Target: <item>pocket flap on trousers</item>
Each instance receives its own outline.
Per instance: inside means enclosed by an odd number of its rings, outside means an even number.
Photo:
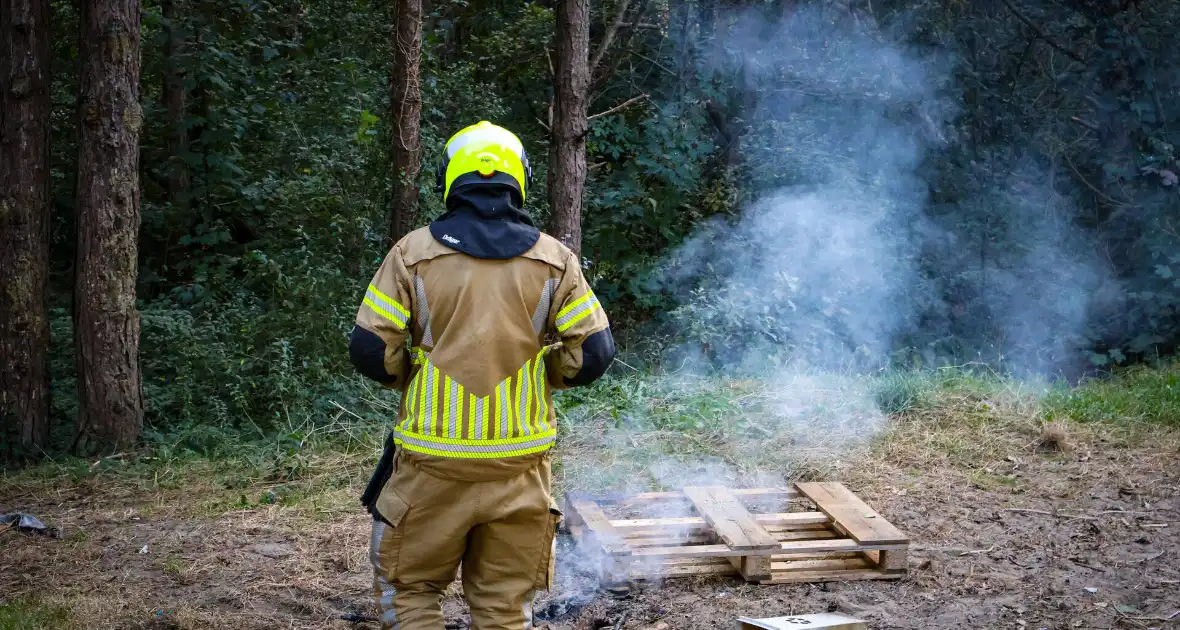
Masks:
[[[396,494],[387,484],[376,501],[375,507],[381,516],[390,527],[397,527],[405,515],[409,507],[407,503]]]

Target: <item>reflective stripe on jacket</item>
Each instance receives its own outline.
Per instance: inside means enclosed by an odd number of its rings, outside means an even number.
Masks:
[[[355,322],[385,342],[384,369],[391,377],[390,385],[403,391],[394,441],[405,450],[431,458],[478,460],[519,457],[549,450],[556,436],[556,420],[550,390],[566,388],[582,367],[582,342],[590,335],[609,328],[608,319],[581,272],[577,257],[557,240],[543,234],[529,251],[510,259],[483,259],[463,254],[434,239],[425,227],[406,236],[393,247],[367,288]]]

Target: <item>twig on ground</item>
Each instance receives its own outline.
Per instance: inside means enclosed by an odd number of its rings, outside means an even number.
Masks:
[[[633,371],[638,372],[639,370],[617,358],[615,358],[614,361],[632,370]]]
[[[1005,508],[1004,511],[1014,512],[1021,513],[1028,513],[1039,514],[1049,516],[1057,516],[1050,512],[1042,510],[1019,508]]]
[[[1037,514],[1070,520],[1099,520],[1097,516],[1061,514],[1042,510],[1022,508],[1004,508],[1004,511],[1023,513]]]
[[[342,412],[355,418],[359,420],[364,420],[364,418],[352,411],[346,408],[334,400],[330,400],[331,404],[338,408]]]
[[[1069,558],[1070,561],[1078,565],[1100,573],[1104,573],[1106,571],[1104,569],[1087,564],[1074,558]]]
[[[109,456],[102,457],[95,461],[90,467],[91,471],[95,470],[103,461],[107,460],[121,458],[128,454],[124,452],[120,452]]]
[[[984,554],[989,553],[995,550],[996,546],[994,545],[987,549],[977,550],[971,550],[960,553],[960,557],[969,555]]]

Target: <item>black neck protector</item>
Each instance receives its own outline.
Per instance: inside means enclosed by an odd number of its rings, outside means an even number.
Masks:
[[[532,248],[539,238],[539,231],[527,213],[521,208],[520,195],[514,188],[503,184],[489,183],[485,185],[467,185],[451,192],[447,199],[447,212],[429,225],[433,237],[442,244],[477,258],[488,259],[506,259],[515,257]]]

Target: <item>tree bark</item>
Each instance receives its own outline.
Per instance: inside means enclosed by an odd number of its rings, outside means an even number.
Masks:
[[[589,62],[589,11],[588,0],[558,0],[556,8],[556,58],[554,78],[554,93],[548,185],[550,209],[549,233],[575,252],[580,254],[581,242],[581,229],[580,220],[587,169],[586,156],[586,136],[588,131],[587,108],[587,93],[590,79]]]
[[[34,454],[47,445],[49,434],[49,390],[48,351],[50,335],[47,310],[50,195],[48,161],[49,155],[50,79],[50,12],[48,0],[3,0],[0,4],[0,462],[13,461]]]
[[[141,432],[143,415],[141,376],[138,358],[140,323],[136,308],[137,238],[140,222],[138,171],[138,144],[143,115],[139,101],[140,47],[140,9],[139,0],[81,0],[81,69],[79,91],[79,154],[77,192],[78,237],[74,303],[75,342],[78,365],[79,421],[76,449],[82,453],[111,452],[132,446]]]
[[[165,73],[162,94],[162,103],[167,113],[167,144],[169,164],[168,173],[168,198],[173,205],[187,204],[190,179],[188,164],[184,161],[189,149],[188,132],[185,127],[187,99],[185,58],[188,53],[188,42],[184,25],[185,13],[184,0],[162,0],[161,6],[166,29],[165,60]]]
[[[391,242],[395,242],[412,230],[417,217],[418,191],[416,182],[421,168],[420,124],[421,98],[419,67],[422,41],[422,0],[396,0],[394,20],[394,61],[391,76],[392,131],[391,144],[391,159],[393,187],[389,232]]]

